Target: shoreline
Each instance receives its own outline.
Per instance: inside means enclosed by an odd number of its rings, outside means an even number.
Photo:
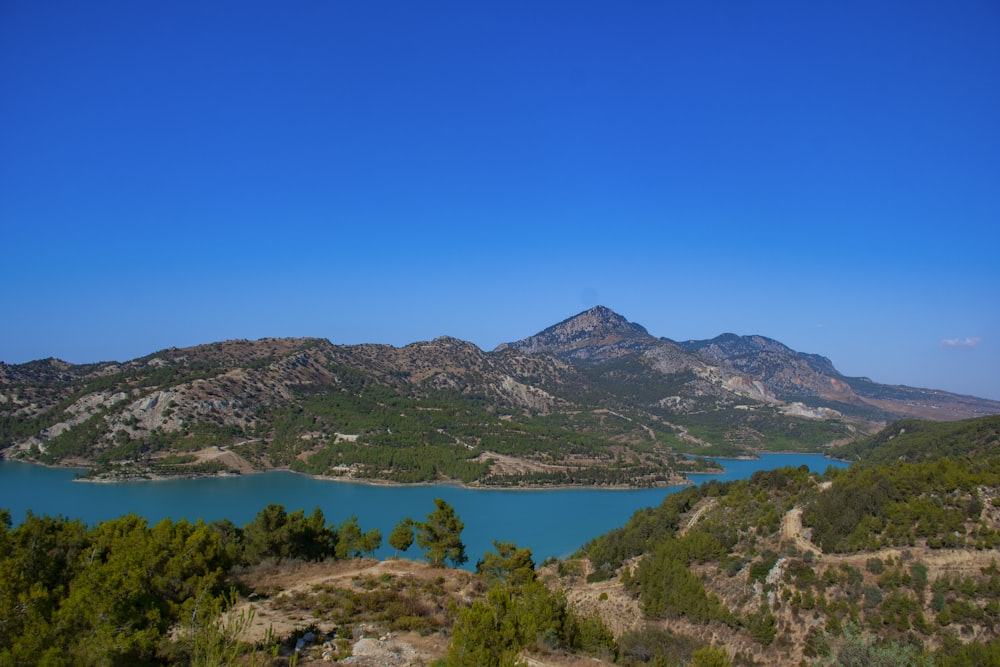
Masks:
[[[77,476],[72,482],[95,484],[116,484],[171,481],[180,480],[238,478],[244,475],[253,475],[277,472],[287,473],[322,482],[391,488],[450,486],[469,490],[496,491],[537,491],[582,490],[613,491],[637,491],[658,488],[670,488],[687,486],[695,483],[683,475],[673,481],[645,486],[635,486],[626,484],[606,485],[571,484],[529,485],[508,486],[467,483],[455,480],[442,480],[427,482],[402,482],[373,478],[348,478],[341,476],[330,476],[299,472],[286,467],[275,467],[247,472],[227,471],[170,475],[152,474],[144,476],[92,477]],[[89,471],[89,468],[77,465],[42,464],[31,461],[13,460],[13,462],[58,469]]]
[[[275,472],[284,472],[319,481],[379,487],[401,487],[452,486],[469,490],[500,491],[554,491],[567,490],[636,491],[660,488],[673,488],[698,484],[691,477],[725,474],[725,465],[718,471],[691,471],[677,472],[677,478],[671,481],[644,486],[636,486],[625,484],[603,485],[574,484],[526,485],[507,486],[467,483],[456,480],[443,480],[420,482],[402,482],[373,478],[347,478],[343,476],[330,476],[296,471],[286,466],[252,470],[244,472],[231,470],[208,473],[196,473],[169,475],[157,474],[114,477],[92,477],[78,476],[72,481],[93,484],[111,484],[145,482],[154,482],[216,478],[222,479]],[[724,457],[701,457],[719,461],[747,461],[760,460],[763,455],[818,455],[834,461],[851,464],[848,460],[838,459],[821,452],[768,452],[759,452],[754,456]],[[35,465],[48,468],[80,471],[85,473],[94,470],[81,461],[53,464],[0,456],[0,461]]]

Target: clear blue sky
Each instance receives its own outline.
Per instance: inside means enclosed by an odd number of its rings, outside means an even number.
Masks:
[[[489,348],[533,333],[599,303],[675,341],[759,332],[801,351],[826,355],[846,374],[1000,399],[1000,4],[992,0],[869,2],[396,2],[329,0],[318,2],[137,2],[4,0],[0,13],[0,359],[12,364],[53,355],[74,362],[133,358],[167,347],[264,336],[321,336],[338,343],[384,342],[399,345],[449,334]]]

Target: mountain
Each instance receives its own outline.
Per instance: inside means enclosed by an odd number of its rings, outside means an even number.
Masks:
[[[535,335],[517,342],[501,344],[496,350],[515,349],[527,354],[550,352],[567,359],[592,363],[598,363],[644,351],[657,344],[657,339],[651,336],[644,327],[627,321],[624,317],[603,306],[597,306],[548,328]]]
[[[85,465],[107,478],[234,472],[281,467],[316,474],[412,483],[452,479],[484,485],[596,484],[614,486],[643,486],[676,483],[683,472],[709,465],[688,455],[733,456],[764,450],[826,451],[831,445],[849,443],[902,417],[950,420],[1000,413],[1000,403],[932,390],[880,385],[867,379],[845,377],[823,356],[799,353],[768,337],[725,334],[710,340],[677,342],[652,336],[647,330],[605,307],[592,308],[531,336],[487,351],[449,336],[399,347],[371,344],[343,346],[321,338],[238,340],[163,350],[132,361],[77,365],[51,359],[16,365],[0,364],[0,451],[7,458]]]
[[[666,376],[692,372],[701,380],[689,393],[708,392],[722,399],[732,393],[778,403],[802,403],[820,411],[836,410],[856,418],[875,422],[907,417],[937,420],[963,419],[997,412],[1000,402],[964,396],[928,389],[882,385],[865,378],[847,377],[840,373],[829,359],[820,355],[796,352],[778,341],[760,335],[742,336],[726,333],[709,340],[674,341],[651,336],[645,328],[602,306],[598,306],[522,340],[501,345],[497,349],[514,349],[530,354],[546,352],[567,360],[594,365],[630,357]]]

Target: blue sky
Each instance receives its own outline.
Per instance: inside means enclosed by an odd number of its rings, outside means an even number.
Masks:
[[[74,362],[133,358],[167,347],[263,336],[321,336],[338,343],[407,343],[451,334],[488,349],[533,333],[596,304],[607,305],[656,335],[683,340],[733,333],[767,335],[801,351],[827,355],[844,374],[1000,399],[1000,5],[995,2],[378,2],[44,2],[8,0],[0,5],[0,359],[12,364],[53,355]]]

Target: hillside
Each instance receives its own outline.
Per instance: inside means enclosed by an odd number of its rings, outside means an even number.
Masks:
[[[317,507],[311,514],[269,504],[247,525],[164,520],[153,526],[132,514],[91,526],[63,517],[29,516],[14,527],[9,513],[0,508],[0,623],[0,663],[93,664],[111,659],[122,664],[319,664],[471,666],[517,664],[557,667],[576,664],[762,666],[931,665],[953,667],[1000,665],[1000,449],[995,418],[986,417],[946,429],[912,421],[894,423],[873,440],[890,445],[907,432],[935,432],[912,446],[915,461],[876,462],[881,443],[852,467],[813,475],[804,467],[758,472],[748,480],[708,483],[665,496],[659,506],[637,511],[625,525],[589,541],[572,559],[535,564],[529,549],[497,541],[472,572],[443,567],[465,563],[462,521],[442,499],[425,518],[402,517],[387,540],[400,555],[428,561],[366,559],[384,540],[378,529],[363,530],[354,516],[331,526]],[[941,443],[951,443],[954,456],[941,456]]]
[[[746,456],[758,451],[825,451],[832,445],[852,442],[903,416],[950,420],[1000,413],[1000,403],[931,390],[885,386],[840,375],[827,358],[797,352],[762,336],[723,335],[708,341],[676,342],[656,337],[607,308],[597,307],[490,352],[449,336],[396,348],[388,345],[337,345],[319,338],[238,340],[157,352],[133,361],[72,365],[52,358],[18,365],[0,364],[0,454],[44,463],[85,465],[105,480],[166,475],[228,474],[285,467],[310,474],[397,482],[461,481],[468,484],[503,486],[585,485],[644,486],[677,483],[685,472],[711,465],[689,455]]]
[[[928,664],[919,657],[933,655],[937,664],[998,664],[998,621],[1000,617],[1000,444],[995,437],[982,458],[954,460],[938,457],[918,463],[865,464],[818,476],[793,468],[756,474],[748,481],[705,485],[668,496],[659,507],[636,513],[626,526],[595,539],[583,549],[577,576],[569,579],[567,595],[582,613],[595,609],[617,633],[621,664],[642,664],[679,646],[710,642],[725,647],[736,665],[873,664],[877,651],[894,658],[881,664]],[[831,662],[835,657],[848,655],[865,656],[860,662]]]
[[[909,419],[897,421],[872,436],[861,439],[833,450],[833,455],[846,460],[859,460],[871,463],[891,463],[895,461],[915,462],[940,458],[945,456],[953,458],[982,458],[995,452],[1000,444],[1000,415],[984,418],[938,423]]]

